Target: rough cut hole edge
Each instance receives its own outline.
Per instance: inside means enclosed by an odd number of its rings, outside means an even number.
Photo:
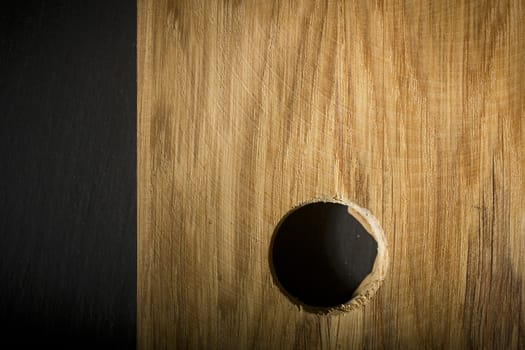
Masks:
[[[373,297],[382,284],[386,276],[389,265],[388,247],[383,229],[373,214],[367,209],[362,207],[348,199],[336,197],[318,197],[298,204],[293,207],[282,217],[274,230],[270,245],[269,259],[270,269],[274,283],[287,298],[302,310],[313,313],[325,315],[335,315],[348,312],[365,306]],[[276,235],[286,218],[298,209],[311,203],[333,203],[345,205],[348,209],[348,213],[354,217],[377,242],[377,254],[371,271],[360,284],[349,301],[340,305],[333,307],[315,307],[305,304],[287,292],[278,280],[273,263],[273,255],[272,257],[273,246]]]

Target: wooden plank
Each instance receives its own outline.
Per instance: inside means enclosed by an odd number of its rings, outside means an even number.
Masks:
[[[31,349],[40,348],[63,349],[135,348],[136,318],[136,262],[137,256],[136,217],[136,25],[136,4],[121,0],[88,1],[51,0],[47,1],[0,1],[0,325],[0,347],[4,349]]]
[[[525,14],[523,1],[222,1],[139,0],[138,38],[138,348],[466,348],[523,348],[525,344],[525,82]],[[366,306],[344,313],[320,315],[298,308],[274,284],[267,255],[273,231],[283,215],[296,205],[320,197],[346,198],[371,211],[383,227],[391,265],[382,287]]]

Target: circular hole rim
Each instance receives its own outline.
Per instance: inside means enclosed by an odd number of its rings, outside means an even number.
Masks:
[[[364,307],[375,295],[382,284],[388,271],[389,261],[388,248],[384,232],[377,218],[367,209],[350,200],[337,197],[320,197],[299,203],[287,211],[279,220],[272,234],[269,250],[268,259],[273,282],[287,299],[299,308],[311,313],[325,315],[331,315],[344,313]],[[273,260],[273,253],[276,237],[284,221],[293,213],[303,207],[315,203],[331,203],[345,205],[349,215],[353,216],[363,227],[367,232],[377,243],[377,253],[373,264],[372,271],[366,276],[348,301],[342,304],[330,307],[322,307],[309,305],[289,293],[284,287],[277,276]]]

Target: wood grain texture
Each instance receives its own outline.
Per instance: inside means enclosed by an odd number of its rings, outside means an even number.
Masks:
[[[105,348],[124,349],[135,348],[136,320],[136,99],[136,7],[134,3],[119,0],[93,1],[49,0],[45,1],[0,1],[0,325],[0,349],[98,349]]]
[[[525,3],[518,1],[213,1],[139,0],[138,40],[138,348],[212,348],[235,349],[258,348],[525,348],[525,131]],[[367,306],[344,314],[323,316],[311,314],[293,305],[273,283],[268,260],[269,243],[276,224],[291,207],[315,197],[347,198],[370,210],[382,224],[389,247],[390,269],[383,285]]]

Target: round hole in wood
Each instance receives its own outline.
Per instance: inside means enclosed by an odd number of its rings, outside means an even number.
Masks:
[[[306,203],[290,211],[281,221],[274,234],[270,250],[270,263],[276,284],[292,301],[310,311],[325,313],[332,311],[347,311],[364,304],[373,296],[383,280],[388,266],[388,259],[384,234],[378,222],[368,210],[348,201],[325,200]]]

